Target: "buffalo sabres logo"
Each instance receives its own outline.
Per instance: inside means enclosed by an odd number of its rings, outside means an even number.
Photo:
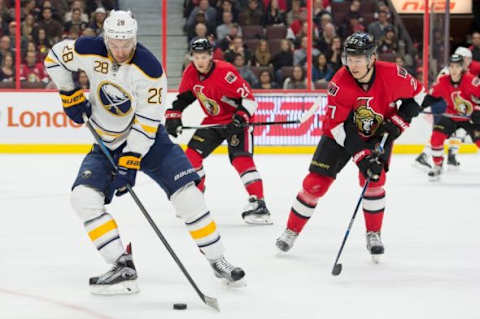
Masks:
[[[201,104],[209,114],[214,116],[219,114],[220,112],[220,108],[217,102],[212,99],[208,98],[203,92],[204,86],[199,85],[195,85],[193,89],[195,94],[200,102]]]
[[[117,84],[107,81],[102,81],[98,86],[97,93],[98,99],[106,110],[111,114],[117,116],[122,117],[128,115],[132,110],[132,99],[130,95],[121,87]]]
[[[354,114],[354,121],[360,134],[365,137],[371,137],[379,127],[383,120],[383,116],[375,112],[370,105],[370,101],[374,98],[370,97],[359,97],[356,102]]]
[[[473,111],[473,106],[471,102],[465,99],[461,96],[460,91],[454,91],[456,92],[452,92],[452,98],[455,110],[456,110],[458,114],[469,116]]]

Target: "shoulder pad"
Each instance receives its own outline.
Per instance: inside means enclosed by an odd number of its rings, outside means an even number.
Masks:
[[[107,57],[108,55],[106,47],[104,41],[102,37],[79,37],[75,42],[75,50],[77,54],[84,55],[97,55]]]
[[[160,78],[163,74],[163,69],[160,62],[158,60],[149,50],[142,45],[143,44],[138,43],[136,49],[134,56],[130,63],[136,66],[146,75],[151,78]]]

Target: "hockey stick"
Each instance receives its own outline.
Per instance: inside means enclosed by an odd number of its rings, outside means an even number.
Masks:
[[[300,119],[296,120],[282,121],[260,122],[251,122],[245,125],[248,126],[255,126],[274,125],[297,124],[302,124],[308,120],[312,116],[316,113],[320,106],[320,99],[317,99],[307,111],[303,113]],[[227,126],[227,124],[205,124],[207,125],[189,126],[182,126],[181,130],[182,129],[195,129],[212,128],[225,129]]]
[[[337,276],[342,272],[342,264],[338,262],[352,227],[360,205],[370,182],[370,178],[367,178],[359,199],[358,200],[354,212],[352,216],[345,234],[341,245],[336,257],[334,265],[332,271],[332,275]],[[385,143],[387,139],[388,135],[386,132],[383,136],[377,151],[379,154],[383,153]]]
[[[217,299],[206,295],[200,290],[178,257],[149,214],[129,184],[126,185],[127,189],[142,213],[149,223],[172,257],[187,279],[198,295],[205,304],[213,308],[218,311],[220,311]],[[91,124],[84,113],[83,117],[87,127],[88,128],[103,152],[113,167],[115,173],[118,173],[118,168],[111,155],[109,151],[105,145],[96,131]]]
[[[424,111],[420,113],[423,114],[437,116],[443,116],[449,118],[467,119],[471,119],[471,117],[470,116],[462,115],[458,115],[446,113],[439,113],[441,114],[434,113],[432,112]]]

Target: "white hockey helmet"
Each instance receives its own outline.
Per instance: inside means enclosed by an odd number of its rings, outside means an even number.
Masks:
[[[454,54],[457,54],[465,58],[472,58],[472,52],[468,48],[460,46],[455,50]]]
[[[136,44],[137,28],[138,30],[137,21],[133,17],[131,11],[119,11],[111,10],[109,16],[105,19],[103,27],[104,31],[104,35],[105,39],[119,39],[123,40],[130,39],[134,39]]]

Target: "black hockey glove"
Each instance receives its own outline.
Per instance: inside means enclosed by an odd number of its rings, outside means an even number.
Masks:
[[[61,90],[60,93],[64,111],[71,120],[78,124],[84,124],[83,114],[85,113],[89,119],[92,113],[92,109],[91,104],[86,98],[84,94],[83,89],[79,88],[75,88],[74,90],[69,91],[65,91]]]
[[[182,132],[182,127],[183,125],[181,117],[182,117],[182,112],[177,110],[172,109],[168,109],[167,111],[166,109],[165,115],[166,119],[165,124],[166,131],[171,135],[175,137],[178,137]]]
[[[235,134],[239,134],[243,133],[249,122],[249,117],[247,113],[242,111],[238,111],[234,113],[232,117],[232,121],[227,125],[226,129],[229,136],[231,136]]]
[[[131,152],[127,152],[121,154],[118,160],[118,173],[114,177],[112,184],[112,188],[116,190],[115,196],[121,196],[128,192],[127,185],[128,183],[132,188],[135,184],[136,176],[137,172],[140,168],[140,164],[141,158],[140,154]]]
[[[373,154],[371,150],[366,149],[361,151],[354,155],[353,160],[358,166],[360,171],[365,178],[370,180],[374,182],[379,180],[382,171],[384,167],[384,165],[379,159],[377,154]]]
[[[408,98],[410,99],[403,99],[401,104],[397,112],[398,115],[406,122],[410,123],[413,118],[419,115],[422,108],[421,107],[413,98]]]

